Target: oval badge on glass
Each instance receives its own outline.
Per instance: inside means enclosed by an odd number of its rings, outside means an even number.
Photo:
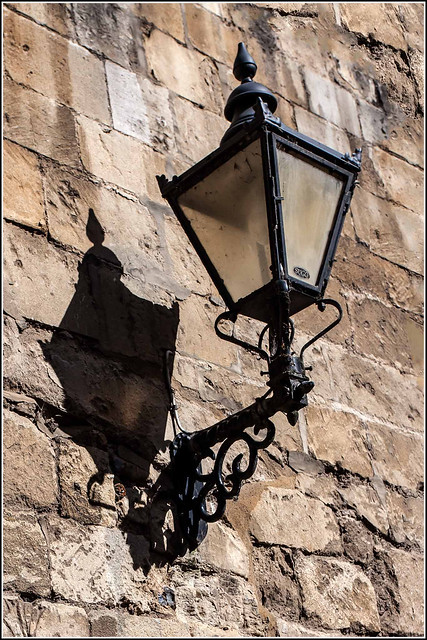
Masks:
[[[296,266],[296,267],[293,268],[294,273],[299,277],[305,279],[309,279],[310,277],[310,275],[308,271],[301,267]]]

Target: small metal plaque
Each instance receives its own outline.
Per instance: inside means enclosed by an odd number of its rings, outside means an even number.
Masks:
[[[310,277],[310,275],[308,271],[301,267],[296,266],[296,267],[293,268],[294,273],[299,277],[305,279],[309,279]]]

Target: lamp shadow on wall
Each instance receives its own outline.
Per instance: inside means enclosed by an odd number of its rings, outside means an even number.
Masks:
[[[124,533],[136,568],[142,567],[148,572],[151,565],[161,565],[186,552],[186,546],[181,535],[173,499],[173,486],[168,470],[169,456],[165,440],[169,401],[165,385],[164,356],[166,350],[174,351],[179,318],[179,308],[176,302],[169,308],[135,296],[122,282],[123,268],[116,255],[104,245],[105,233],[93,210],[89,209],[86,233],[93,246],[87,251],[79,267],[79,276],[74,295],[50,342],[42,345],[45,356],[55,371],[63,389],[65,413],[52,410],[56,423],[77,445],[84,447],[90,454],[97,469],[84,489],[74,482],[75,501],[68,487],[67,506],[64,515],[71,515],[85,524],[102,524],[101,513],[118,511],[118,526]],[[111,474],[114,474],[116,505],[111,501]],[[105,475],[110,474],[110,490],[106,492]],[[76,462],[72,471],[77,481],[79,468]],[[84,508],[79,513],[79,503]]]

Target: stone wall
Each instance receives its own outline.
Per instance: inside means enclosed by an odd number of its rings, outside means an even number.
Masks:
[[[423,379],[423,207],[423,3],[265,3],[138,3],[4,3],[4,331],[5,399],[4,442],[4,633],[8,636],[258,636],[423,635]],[[214,336],[213,321],[223,309],[220,298],[158,189],[155,174],[178,174],[218,146],[227,124],[221,112],[235,82],[231,70],[238,42],[243,40],[258,64],[258,76],[279,98],[278,113],[284,123],[344,152],[363,148],[363,170],[343,232],[328,292],[343,304],[346,319],[306,354],[316,386],[295,428],[279,413],[275,443],[261,454],[257,471],[198,549],[181,556],[176,553],[177,532],[168,476],[168,445],[172,437],[162,360],[165,349],[175,350],[172,379],[185,429],[205,428],[265,392],[261,361]],[[310,309],[295,317],[299,345],[325,325],[325,317]],[[251,335],[253,324],[242,322],[242,335]]]

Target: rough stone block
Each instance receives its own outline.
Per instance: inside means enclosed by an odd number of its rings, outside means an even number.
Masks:
[[[141,58],[142,48],[142,24],[132,12],[125,11],[118,4],[104,3],[77,3],[73,8],[75,19],[77,40],[80,44],[125,67],[134,69],[144,67]]]
[[[398,549],[389,549],[387,553],[391,560],[394,574],[397,582],[398,617],[396,622],[393,622],[393,631],[403,635],[423,635],[424,623],[424,564],[423,559],[420,555],[411,554]]]
[[[59,629],[62,636],[71,637],[89,637],[89,620],[86,611],[81,607],[58,603],[45,602],[41,601],[34,604],[32,614],[32,621],[30,625],[31,636],[44,638],[56,636]]]
[[[181,4],[175,3],[168,3],[165,11],[165,3],[129,3],[117,3],[120,8],[127,11],[130,11],[143,20],[153,24],[159,29],[167,33],[178,40],[184,42],[185,38]]]
[[[344,488],[339,488],[338,492],[347,504],[352,508],[356,510],[357,514],[371,525],[382,533],[387,535],[389,528],[389,524],[386,511],[377,494],[371,486],[367,485],[353,483],[350,487]]]
[[[309,638],[316,637],[330,637],[329,633],[320,631],[317,629],[311,629],[301,624],[291,621],[280,619],[277,620],[278,633],[279,637],[288,637],[292,638],[299,637],[305,637]],[[334,630],[334,637],[343,635]]]
[[[370,477],[372,473],[366,429],[362,421],[353,414],[342,411],[338,412],[324,407],[310,404],[304,412],[307,423],[307,436],[309,449],[316,458],[326,461],[333,465],[337,465],[361,476]]]
[[[422,437],[418,435],[405,433],[399,430],[373,423],[368,423],[367,427],[374,468],[377,474],[384,480],[394,485],[417,489],[419,483],[423,481],[423,445]]]
[[[15,82],[28,86],[47,97],[71,107],[77,111],[106,123],[110,122],[105,74],[102,62],[88,51],[77,45],[21,16],[6,10],[5,16],[5,67]]]
[[[423,274],[423,248],[422,243],[423,231],[423,220],[420,215],[400,206],[395,205],[364,190],[358,190],[357,196],[352,203],[352,210],[355,227],[358,238],[368,246],[374,253],[402,266],[418,273]]]
[[[6,503],[15,503],[32,504],[37,507],[49,507],[57,503],[57,485],[55,453],[47,437],[39,431],[35,425],[25,417],[5,409],[3,415],[4,472],[3,479],[3,493]]]
[[[3,177],[4,199],[4,217],[38,229],[44,229],[46,225],[42,184],[42,178],[40,173],[38,156],[23,148],[6,140],[3,147],[4,173]]]
[[[50,516],[46,526],[46,534],[49,542],[53,590],[65,599],[85,603],[100,603],[117,605],[123,597],[140,607],[141,612],[147,612],[149,596],[144,587],[146,580],[143,568],[148,560],[148,542],[141,536],[130,534],[123,534],[118,530],[100,526],[94,527],[88,526],[84,527],[72,521]]]
[[[32,2],[28,3],[22,2],[9,4],[9,7],[13,7],[17,11],[30,17],[38,23],[44,25],[66,37],[73,37],[74,33],[74,27],[71,12],[71,6],[67,3],[52,3]]]
[[[229,527],[226,526],[221,522],[210,524],[208,534],[202,545],[194,553],[200,562],[234,573],[248,579],[249,571],[249,554],[242,541],[234,531]]]
[[[4,133],[5,137],[23,146],[54,159],[61,163],[71,166],[80,166],[79,151],[76,135],[74,116],[69,108],[17,84],[5,77],[4,82]]]
[[[352,561],[356,563],[361,563],[365,565],[372,563],[374,555],[374,546],[373,537],[364,524],[359,520],[347,516],[340,518],[340,524],[342,535],[343,546],[345,555]]]
[[[51,588],[50,575],[50,567],[48,553],[48,548],[45,537],[34,513],[29,511],[20,512],[5,510],[3,514],[3,550],[4,554],[3,575],[3,583],[6,588],[45,597],[50,595]]]
[[[310,497],[320,500],[326,505],[334,507],[339,500],[338,490],[338,486],[335,480],[329,475],[325,475],[309,476],[305,474],[298,474],[296,477],[295,485],[298,490]]]
[[[163,204],[163,200],[160,193],[155,176],[165,173],[165,159],[162,155],[146,146],[138,140],[111,129],[104,127],[89,119],[82,116],[78,118],[79,130],[79,137],[82,150],[82,163],[88,171],[109,182],[117,185],[140,196],[144,196]]]
[[[374,300],[362,299],[349,302],[350,316],[354,330],[354,345],[356,350],[367,357],[372,356],[396,367],[402,367],[407,371],[414,370],[418,373],[423,364],[423,330],[421,321],[417,322],[407,313],[394,307],[390,308]]]
[[[77,274],[77,261],[75,257],[60,251],[50,244],[45,236],[33,235],[13,225],[5,225],[4,232],[4,269],[5,279],[4,300],[5,310],[15,317],[19,315],[53,326],[59,325],[75,292],[74,286]],[[35,276],[38,287],[35,283]]]
[[[329,558],[313,557],[307,557],[300,555],[295,561],[295,568],[302,590],[303,605],[308,619],[315,619],[324,627],[328,629],[340,629],[363,628],[367,631],[380,632],[380,625],[374,589],[370,581],[360,568],[349,563]]]
[[[406,49],[406,44],[401,24],[397,12],[397,7],[391,4],[379,3],[371,4],[366,7],[364,3],[344,3],[340,8],[342,22],[350,31],[361,34],[367,38],[371,37],[375,40],[391,46],[397,49]]]
[[[295,117],[298,131],[308,136],[320,141],[330,147],[342,153],[346,152],[351,153],[354,151],[350,144],[348,137],[345,132],[339,129],[326,120],[315,115],[297,106],[295,108]]]
[[[172,38],[158,30],[154,30],[146,41],[145,48],[149,72],[162,84],[179,95],[199,104],[206,106],[209,110],[217,113],[221,112],[223,106],[218,73],[212,62],[206,57],[194,50],[191,51],[179,44]]]
[[[299,549],[305,549],[311,552],[323,550],[336,551],[341,548],[338,525],[332,511],[319,500],[307,497],[298,491],[273,487],[269,487],[262,494],[260,499],[251,514],[250,531],[258,541],[270,544],[277,544]],[[318,522],[315,531],[312,527],[312,521]]]
[[[218,147],[222,137],[228,127],[228,123],[224,118],[200,108],[199,106],[178,96],[173,96],[173,105],[177,126],[176,141],[178,152],[186,155],[192,164],[199,161]]]
[[[268,548],[264,547],[256,548],[255,546],[253,554],[253,567],[254,577],[260,593],[262,602],[268,611],[273,613],[276,616],[282,616],[285,618],[299,618],[301,610],[301,600],[298,587],[293,573],[291,557],[277,547]]]
[[[422,498],[401,495],[401,494],[388,489],[387,494],[386,502],[388,517],[390,524],[391,534],[394,540],[399,544],[416,544],[423,549],[424,541],[424,503]]]
[[[309,67],[304,70],[306,86],[309,96],[309,100],[310,110],[314,113],[331,122],[342,129],[344,129],[357,136],[360,136],[360,128],[358,117],[357,105],[351,94],[337,85],[332,84],[330,81],[314,72]]]
[[[72,518],[84,524],[98,524],[110,527],[116,526],[117,518],[115,504],[114,475],[110,472],[108,462],[108,454],[98,449],[92,447],[86,448],[79,446],[70,440],[61,440],[59,444],[59,456],[58,461],[59,481],[61,493],[61,515]]]
[[[108,88],[114,128],[123,133],[136,138],[158,150],[167,152],[175,147],[175,137],[173,120],[169,102],[169,92],[167,88],[160,87],[148,79],[129,71],[114,63],[106,61],[105,65],[108,84]]]
[[[371,153],[373,165],[384,188],[388,198],[419,214],[423,213],[424,193],[424,185],[423,172],[418,168],[413,166],[389,153],[388,153],[374,146]]]

